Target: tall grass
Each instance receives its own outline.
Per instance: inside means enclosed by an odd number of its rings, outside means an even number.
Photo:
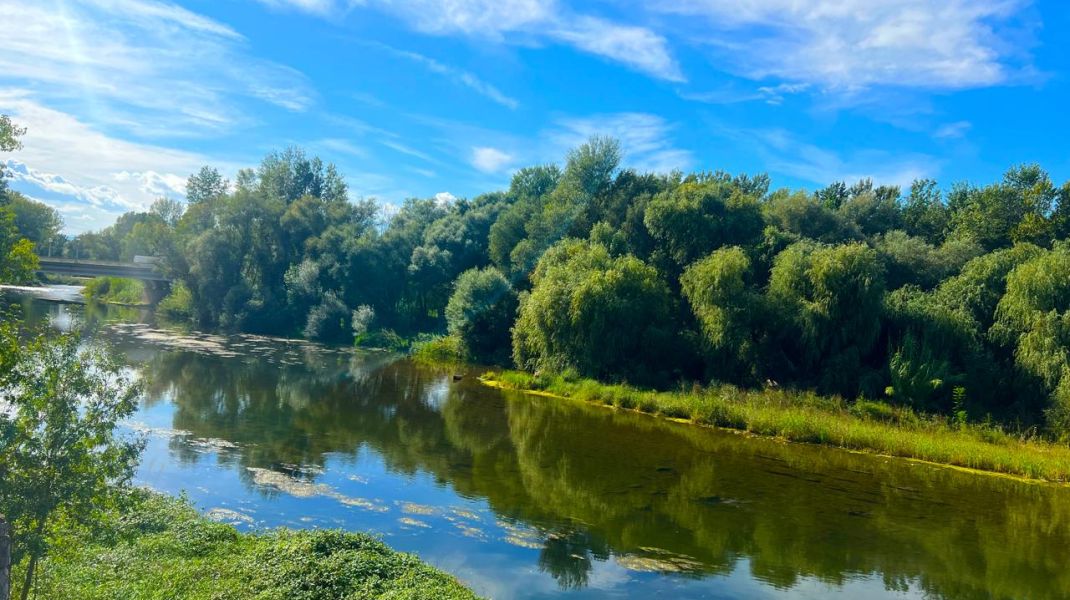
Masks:
[[[993,426],[956,424],[940,417],[920,415],[906,408],[865,400],[849,403],[839,398],[819,396],[813,393],[778,389],[751,391],[728,385],[666,392],[643,390],[631,386],[603,384],[592,380],[549,375],[537,376],[515,371],[484,374],[484,382],[500,388],[539,392],[551,396],[571,398],[688,421],[702,425],[722,427],[793,441],[817,444],[1055,482],[1070,482],[1070,447],[1038,440],[1019,438]]]
[[[87,282],[82,292],[83,296],[90,300],[107,303],[127,305],[141,305],[145,303],[145,295],[144,284],[138,280],[115,277],[97,277]]]

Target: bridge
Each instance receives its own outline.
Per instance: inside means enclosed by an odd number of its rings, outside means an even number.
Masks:
[[[70,259],[64,258],[39,257],[39,273],[53,274],[80,277],[95,277],[104,276],[128,278],[152,282],[170,282],[170,278],[161,273],[153,262],[134,262],[130,263],[122,262]]]

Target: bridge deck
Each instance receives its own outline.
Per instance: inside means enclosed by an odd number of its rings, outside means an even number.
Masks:
[[[160,273],[152,263],[129,263],[123,262],[40,257],[39,262],[39,272],[74,276],[95,277],[101,276],[122,277],[150,281],[171,281],[168,277]]]

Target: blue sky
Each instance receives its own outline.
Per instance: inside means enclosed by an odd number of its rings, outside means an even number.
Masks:
[[[1057,0],[682,0],[567,2],[526,0],[117,0],[0,0],[0,110],[29,128],[24,149],[5,157],[15,176],[12,187],[59,208],[73,233],[108,225],[120,213],[144,208],[157,196],[181,197],[186,176],[206,163],[231,174],[272,150],[295,144],[338,165],[355,196],[397,203],[409,196],[469,196],[504,187],[515,168],[562,160],[566,150],[598,132],[622,139],[628,167],[655,171],[711,169],[772,175],[774,186],[811,189],[835,180],[871,177],[878,183],[907,184],[916,177],[983,183],[993,181],[1012,163],[1039,162],[1060,183],[1070,177],[1070,45],[1063,40],[1070,25],[1070,7]]]

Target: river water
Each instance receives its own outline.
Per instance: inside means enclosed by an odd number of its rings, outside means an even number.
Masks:
[[[773,598],[1070,598],[1070,488],[1020,482],[909,462],[752,438],[581,404],[489,389],[478,384],[476,369],[454,382],[454,372],[418,366],[394,355],[260,337],[181,333],[156,327],[147,311],[75,304],[76,289],[58,287],[36,292],[6,290],[2,296],[28,320],[62,329],[85,328],[116,346],[147,382],[147,394],[129,427],[147,438],[137,483],[170,493],[185,493],[203,512],[246,530],[278,526],[336,528],[372,532],[397,549],[415,553],[488,597]]]

